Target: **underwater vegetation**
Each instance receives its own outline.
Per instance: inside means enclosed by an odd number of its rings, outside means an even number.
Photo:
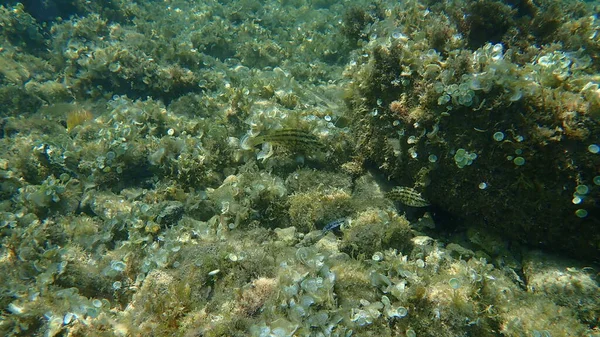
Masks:
[[[600,27],[598,2],[479,0],[451,1],[199,1],[176,0],[165,2],[5,1],[0,8],[0,336],[201,336],[205,337],[386,336],[600,336],[600,241],[598,201],[600,197]]]
[[[424,198],[437,207],[461,216],[466,224],[501,234],[514,241],[587,259],[600,258],[597,204],[599,188],[596,183],[600,159],[594,149],[600,141],[598,75],[598,18],[586,15],[583,3],[569,2],[517,5],[500,1],[467,1],[463,3],[433,4],[425,9],[415,6],[407,6],[422,16],[417,22],[409,15],[393,12],[388,19],[371,26],[372,38],[361,50],[345,72],[351,81],[346,94],[361,163],[374,163],[398,185],[418,187]]]

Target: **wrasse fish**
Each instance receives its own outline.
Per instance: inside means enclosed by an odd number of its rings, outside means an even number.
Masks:
[[[422,197],[420,193],[415,190],[415,189],[407,187],[397,187],[386,193],[386,197],[390,199],[398,201],[405,205],[412,207],[425,207],[430,205],[430,203]]]
[[[342,225],[345,224],[348,219],[349,218],[343,217],[345,218],[340,218],[332,221],[327,224],[322,230],[323,233],[326,233],[332,231],[338,231],[340,230]]]
[[[252,147],[266,143],[270,143],[282,146],[295,151],[304,151],[312,149],[323,149],[324,145],[320,141],[318,137],[307,131],[296,129],[278,129],[280,130],[275,130],[263,135],[252,137],[247,134],[241,139],[241,145],[243,149],[251,149]]]

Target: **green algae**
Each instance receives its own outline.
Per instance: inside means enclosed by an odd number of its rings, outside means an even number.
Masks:
[[[384,336],[529,335],[544,332],[554,335],[598,335],[598,279],[593,264],[531,250],[543,241],[577,257],[599,248],[580,243],[598,238],[588,230],[598,216],[591,206],[599,198],[594,168],[598,159],[585,148],[599,142],[593,121],[600,107],[593,71],[599,62],[585,53],[598,50],[598,23],[592,17],[594,4],[553,3],[508,5],[488,0],[452,4],[392,3],[303,3],[205,2],[137,3],[113,2],[99,10],[94,4],[79,4],[80,15],[39,23],[20,5],[0,7],[1,34],[0,66],[0,253],[0,335],[140,336]],[[291,130],[294,147],[265,156],[255,146],[244,146],[244,135],[256,137],[256,143],[287,142],[275,130]],[[402,185],[426,192],[414,211],[395,204],[388,196]],[[585,219],[577,218],[571,201],[579,186],[588,186],[581,207],[590,210]],[[84,107],[93,118],[70,128],[68,119],[73,107]],[[566,226],[580,228],[574,241],[556,241]],[[464,148],[478,157],[472,164],[453,156]],[[518,168],[505,157],[526,154],[527,164]],[[344,217],[339,231],[321,231],[328,223]],[[490,10],[496,15],[497,29],[486,29]],[[497,130],[502,130],[502,141],[494,141]]]

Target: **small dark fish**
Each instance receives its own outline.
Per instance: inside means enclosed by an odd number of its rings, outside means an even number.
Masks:
[[[295,151],[300,151],[300,152],[312,149],[321,149],[325,147],[320,141],[318,137],[307,131],[296,129],[281,129],[277,130],[274,130],[266,134],[255,137],[254,138],[246,137],[242,140],[242,147],[247,149],[266,143],[270,143],[282,146]]]
[[[415,189],[407,187],[397,187],[386,193],[386,197],[390,199],[398,201],[408,206],[415,207],[425,207],[430,205],[430,203],[422,197],[420,193],[415,190]]]
[[[343,217],[345,218],[340,218],[332,221],[327,224],[322,230],[323,233],[326,233],[332,231],[338,231],[345,222],[346,222],[347,218]]]

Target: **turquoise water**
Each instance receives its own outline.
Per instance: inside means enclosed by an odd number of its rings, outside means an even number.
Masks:
[[[0,336],[599,336],[600,182],[600,22],[598,1],[425,1],[188,1],[132,2],[115,0],[98,2],[56,1],[2,2],[0,19]]]

